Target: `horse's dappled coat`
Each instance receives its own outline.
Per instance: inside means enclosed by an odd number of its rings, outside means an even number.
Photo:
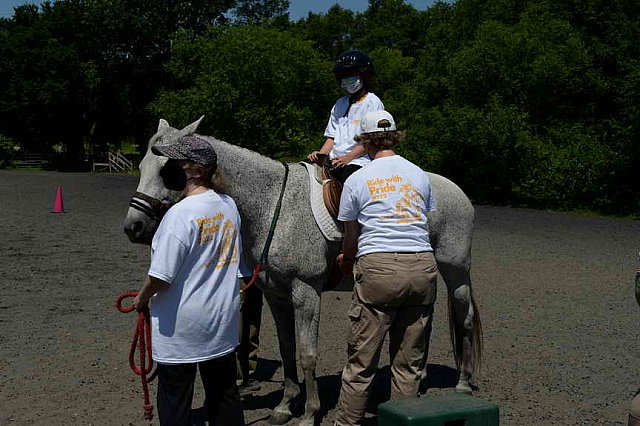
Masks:
[[[274,410],[271,421],[280,424],[291,418],[290,403],[300,395],[296,365],[296,349],[299,355],[305,381],[307,401],[300,424],[313,424],[320,405],[315,378],[315,369],[318,351],[318,328],[320,317],[320,295],[340,247],[339,243],[326,241],[316,225],[311,211],[308,175],[302,164],[291,164],[279,219],[269,253],[269,281],[257,280],[271,309],[276,325],[285,378],[283,399]],[[460,374],[456,390],[470,393],[472,375],[479,364],[481,349],[481,328],[479,314],[471,290],[470,267],[474,213],[472,205],[461,189],[444,177],[429,173],[438,208],[429,214],[430,237],[439,270],[447,285],[449,300],[450,326],[456,361]],[[285,170],[282,164],[252,151],[200,134],[213,145],[218,155],[218,165],[224,172],[227,192],[236,202],[242,218],[243,253],[248,267],[253,268],[260,257],[277,203]],[[137,192],[162,201],[174,199],[178,194],[163,187],[158,174],[163,162],[149,151],[154,143],[171,143],[181,136],[195,132],[200,119],[180,131],[171,127],[162,119],[156,134],[151,138],[147,152],[140,166],[141,176]],[[133,242],[147,243],[158,224],[155,220],[138,209],[130,208],[125,219],[125,230]]]

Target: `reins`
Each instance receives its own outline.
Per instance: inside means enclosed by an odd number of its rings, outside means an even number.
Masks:
[[[150,401],[149,390],[148,383],[155,379],[157,373],[157,369],[148,378],[147,375],[153,370],[153,364],[151,339],[150,313],[148,306],[138,313],[138,319],[129,353],[129,361],[131,369],[136,375],[140,376],[143,390],[144,400],[144,420],[153,420],[153,406]],[[135,310],[135,306],[123,307],[122,300],[129,297],[136,297],[139,292],[126,292],[117,297],[115,305],[118,310],[123,313],[128,313]],[[139,358],[139,364],[136,366],[135,356],[136,348],[138,348]]]
[[[240,288],[242,292],[246,291],[255,282],[264,267],[265,271],[268,266],[268,256],[269,250],[274,234],[276,226],[280,213],[289,173],[289,165],[283,162],[282,164],[285,168],[285,172],[278,201],[274,212],[266,241],[260,258],[254,269],[252,276],[248,283],[244,287]],[[267,272],[267,281],[268,279],[268,270]]]
[[[152,219],[161,220],[172,204],[164,203],[158,199],[150,196],[141,192],[135,191],[130,201],[129,206],[143,213]],[[140,199],[148,204],[142,203]]]

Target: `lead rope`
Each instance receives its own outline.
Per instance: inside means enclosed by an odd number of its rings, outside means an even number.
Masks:
[[[288,178],[289,170],[289,165],[283,162],[282,164],[285,168],[285,172],[278,201],[276,207],[271,223],[267,238],[260,258],[254,269],[251,279],[245,286],[241,288],[241,292],[246,291],[255,282],[263,268],[268,268],[268,253],[274,234],[275,229],[280,213],[284,194]],[[267,272],[267,283],[269,278],[268,271]]]
[[[153,406],[150,401],[149,390],[148,383],[155,379],[157,373],[157,369],[148,378],[147,375],[153,370],[153,364],[151,340],[150,313],[148,306],[138,313],[138,319],[131,345],[129,353],[129,361],[131,369],[136,375],[140,376],[143,390],[144,400],[144,420],[153,420]],[[128,313],[135,310],[135,306],[123,307],[121,302],[128,297],[136,297],[139,292],[126,292],[117,297],[115,305],[118,310],[123,313]],[[136,365],[135,358],[135,354],[137,346],[139,355],[139,365]]]

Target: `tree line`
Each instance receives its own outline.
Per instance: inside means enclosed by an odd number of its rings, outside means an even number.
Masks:
[[[0,19],[0,165],[7,164],[15,144],[30,152],[64,151],[66,167],[111,146],[135,142],[143,153],[160,117],[179,128],[204,115],[199,131],[278,159],[297,160],[320,146],[330,107],[341,94],[331,72],[335,56],[351,47],[363,50],[375,60],[375,92],[408,135],[400,153],[427,170],[439,173],[455,181],[475,202],[561,209],[586,209],[608,213],[637,215],[640,210],[640,125],[640,3],[634,0],[459,0],[451,3],[439,2],[422,11],[400,0],[370,0],[368,8],[360,14],[334,5],[326,14],[310,14],[298,21],[288,19],[288,0],[60,0],[40,6],[20,5],[10,19]]]

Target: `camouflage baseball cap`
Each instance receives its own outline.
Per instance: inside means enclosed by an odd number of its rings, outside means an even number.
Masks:
[[[166,157],[175,160],[186,160],[203,165],[206,167],[215,169],[217,165],[217,155],[211,144],[203,138],[193,135],[188,135],[180,138],[173,144],[154,146],[151,149],[154,154]]]

